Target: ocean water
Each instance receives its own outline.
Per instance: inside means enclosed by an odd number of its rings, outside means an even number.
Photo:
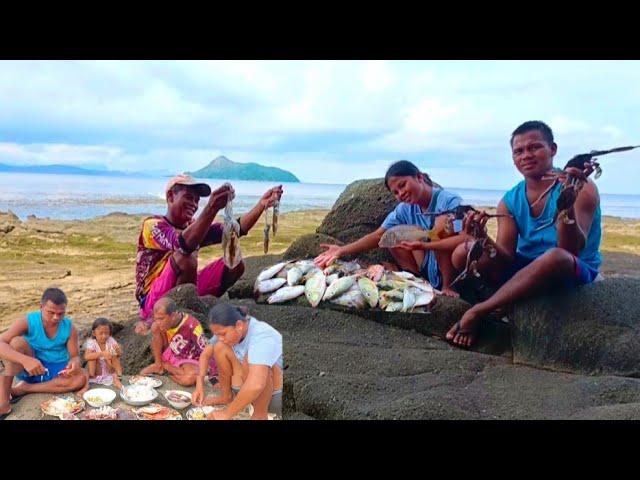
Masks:
[[[166,208],[164,190],[168,177],[105,177],[95,176],[7,173],[0,173],[0,211],[11,210],[23,220],[30,214],[41,218],[48,217],[54,219],[88,219],[114,212],[163,214]],[[282,212],[315,209],[330,209],[346,185],[338,184],[283,183],[284,193],[280,207]],[[601,193],[602,214],[627,218],[640,218],[640,195],[625,195]],[[241,214],[255,205],[262,194],[278,182],[232,181],[236,192],[234,211]],[[503,194],[504,190],[490,190],[447,187],[462,197],[465,204],[496,206]],[[205,179],[214,188],[222,184],[225,180]]]

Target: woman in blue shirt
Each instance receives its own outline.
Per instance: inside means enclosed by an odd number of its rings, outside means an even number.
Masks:
[[[320,244],[327,250],[315,258],[315,264],[322,268],[344,255],[353,255],[376,248],[385,231],[397,225],[416,225],[427,230],[443,228],[445,216],[434,217],[424,212],[444,212],[460,205],[462,200],[459,196],[443,189],[431,180],[427,174],[422,172],[412,163],[403,159],[391,165],[385,174],[385,185],[400,203],[389,214],[378,229],[354,242],[341,246],[329,244]],[[397,247],[388,249],[400,268],[426,278],[436,289],[441,289],[443,294],[451,296],[459,294],[450,288],[450,283],[456,275],[451,260],[453,250],[466,239],[466,235],[455,235],[441,240],[427,242],[404,242]]]

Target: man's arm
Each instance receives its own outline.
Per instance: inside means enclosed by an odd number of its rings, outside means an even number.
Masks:
[[[247,378],[236,396],[224,411],[226,417],[231,418],[242,410],[256,399],[261,393],[265,389],[270,371],[270,367],[266,365],[259,365],[249,364],[249,368]]]
[[[573,224],[567,224],[561,220],[557,223],[557,243],[559,247],[564,249],[577,256],[584,247],[592,224],[599,198],[597,188],[591,180],[588,180],[578,195],[574,205],[567,212],[568,218],[575,220]]]
[[[254,207],[240,218],[240,235],[246,235],[259,219],[261,215],[267,208],[271,207],[280,200],[283,192],[281,184],[268,190],[265,193]]]
[[[70,357],[69,363],[66,368],[68,369],[66,375],[71,375],[77,373],[81,368],[81,363],[79,355],[78,340],[78,333],[75,327],[76,326],[72,326],[70,336],[67,342],[67,349],[69,353]]]
[[[514,218],[512,218],[503,200],[501,200],[497,208],[497,214],[506,215],[502,217],[497,217],[498,222],[497,237],[495,243],[489,236],[488,241],[496,248],[497,252],[496,258],[503,263],[512,263],[515,259],[518,236],[518,229]]]
[[[204,239],[215,217],[220,210],[226,206],[228,197],[233,191],[232,187],[227,184],[215,190],[211,194],[205,206],[197,219],[182,232],[181,235],[187,249],[192,251],[198,248]]]
[[[14,363],[18,363],[24,365],[24,363],[32,358],[13,349],[9,344],[14,337],[22,336],[28,332],[28,325],[26,317],[23,317],[14,322],[7,330],[0,335],[0,358]]]

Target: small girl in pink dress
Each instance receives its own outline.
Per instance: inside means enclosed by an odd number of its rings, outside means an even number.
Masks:
[[[108,386],[113,385],[119,389],[122,387],[119,377],[124,372],[120,361],[120,357],[122,353],[120,346],[112,336],[112,324],[105,318],[97,318],[92,325],[92,337],[86,341],[84,358],[87,362],[87,369],[89,373],[89,382]]]

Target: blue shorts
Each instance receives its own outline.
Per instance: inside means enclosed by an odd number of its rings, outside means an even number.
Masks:
[[[563,281],[563,286],[570,288],[591,283],[595,280],[599,273],[598,271],[594,269],[574,254],[575,266],[574,276]],[[518,254],[516,254],[516,258],[514,262],[507,270],[501,279],[500,283],[501,285],[505,283],[515,275],[518,271],[527,266],[535,260]]]
[[[38,359],[47,370],[44,375],[29,376],[26,370],[22,370],[16,377],[16,378],[24,381],[31,384],[47,382],[57,377],[60,372],[65,369],[69,362],[68,361],[62,362],[48,362]]]

